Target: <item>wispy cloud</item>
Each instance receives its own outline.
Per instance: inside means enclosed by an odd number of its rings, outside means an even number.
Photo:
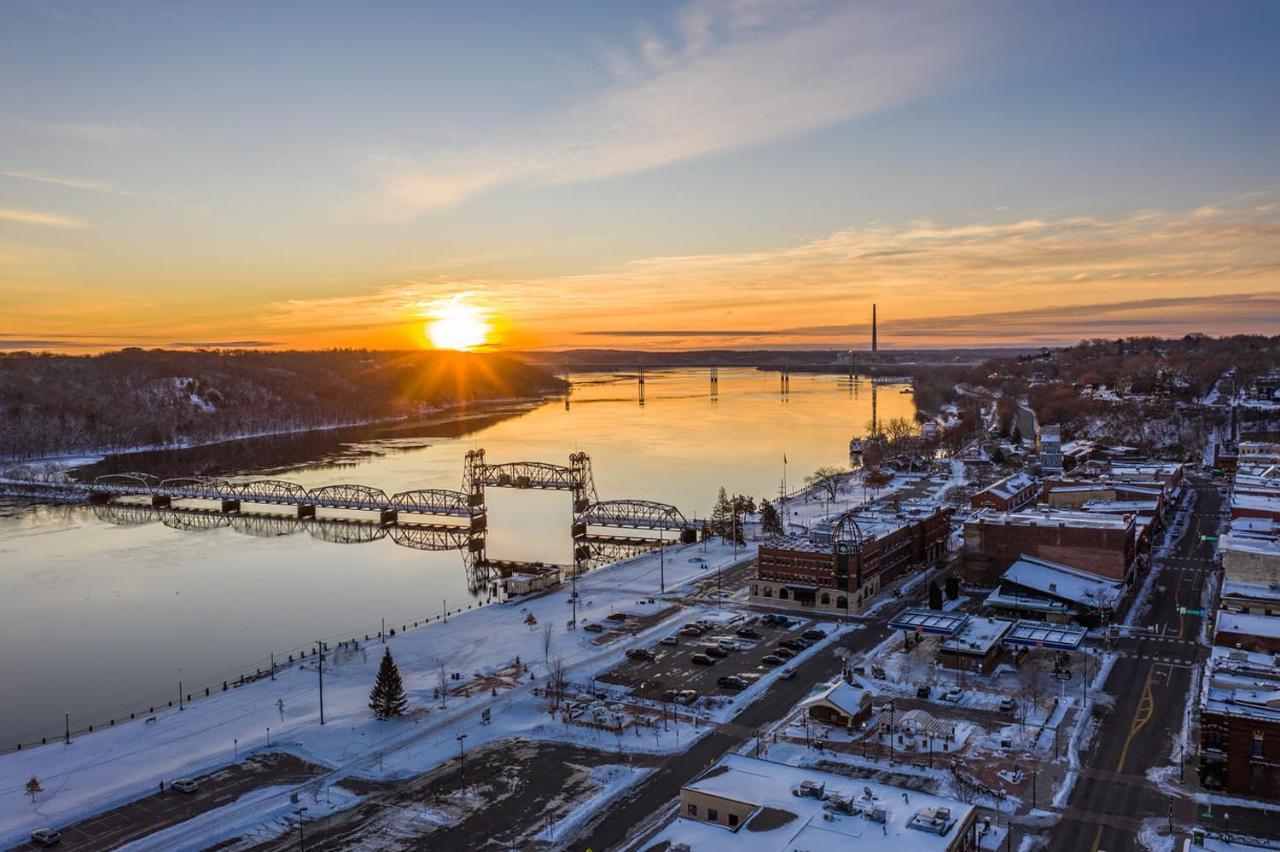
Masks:
[[[6,221],[26,225],[51,227],[63,229],[76,229],[88,227],[87,223],[74,217],[56,213],[8,208],[0,208],[0,221]]]
[[[450,270],[360,295],[276,303],[265,323],[276,333],[386,327],[413,321],[420,303],[465,290],[488,302],[506,323],[512,345],[563,345],[568,338],[585,345],[625,337],[640,345],[682,346],[713,338],[728,346],[787,341],[809,345],[844,345],[862,340],[872,301],[879,303],[884,339],[917,345],[933,340],[1023,343],[1140,331],[1280,331],[1280,316],[1272,301],[1280,289],[1280,207],[1254,200],[1228,199],[1180,213],[1146,210],[1115,218],[1062,217],[944,224],[924,220],[844,229],[822,238],[774,250],[637,259],[614,268],[546,277],[478,278]]]
[[[679,14],[668,37],[642,32],[633,47],[612,52],[604,63],[612,73],[608,85],[593,97],[532,127],[513,128],[487,144],[369,156],[361,168],[376,181],[376,190],[364,206],[369,215],[398,219],[450,205],[498,186],[516,183],[552,184],[605,178],[810,132],[908,101],[942,84],[957,64],[975,50],[975,32],[958,5],[921,7],[900,3],[869,2],[857,4],[820,0],[776,4],[750,0],[697,0]]]
[[[121,195],[131,194],[108,182],[79,177],[54,175],[38,172],[14,170],[0,171],[0,176],[16,179],[102,193]]]

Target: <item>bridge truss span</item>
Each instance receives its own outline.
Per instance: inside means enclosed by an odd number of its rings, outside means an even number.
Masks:
[[[478,513],[464,492],[441,489],[421,489],[396,493],[390,497],[387,508],[400,513],[442,517],[458,517],[467,518],[475,514],[483,514],[482,508]]]
[[[337,484],[312,489],[307,492],[307,501],[311,506],[342,509],[363,510],[387,510],[389,499],[383,490],[375,487],[356,484]]]
[[[632,499],[620,499],[597,502],[588,507],[577,519],[578,523],[590,527],[606,527],[610,528],[664,531],[681,531],[691,526],[677,507],[652,501]]]
[[[246,502],[260,504],[293,505],[301,505],[308,502],[308,491],[302,486],[292,482],[276,479],[259,479],[238,483],[233,486],[234,497]]]

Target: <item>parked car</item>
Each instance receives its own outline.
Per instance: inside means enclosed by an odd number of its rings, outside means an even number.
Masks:
[[[30,836],[32,844],[40,846],[54,846],[60,844],[61,840],[60,834],[57,830],[50,828],[41,828],[32,832]]]
[[[692,655],[690,659],[691,663],[698,665],[711,666],[716,664],[716,660],[712,657],[702,653]]]
[[[779,676],[781,679],[788,680],[792,679],[796,676],[797,672],[794,668],[787,668],[783,669]]]
[[[785,660],[790,660],[796,656],[796,652],[784,647],[779,648],[774,650],[773,655]]]
[[[722,639],[717,642],[717,645],[723,650],[727,652],[733,652],[741,649],[740,645],[732,640]]]
[[[716,645],[707,645],[703,647],[703,652],[708,655],[721,659],[727,657],[727,652]]]
[[[873,666],[871,670],[872,677],[876,679],[882,680],[886,679],[886,672],[881,666]],[[857,669],[855,669],[855,673],[857,673]]]
[[[802,638],[812,641],[818,641],[825,638],[826,634],[823,630],[817,629],[811,629],[805,631],[801,634]]]
[[[679,643],[678,637],[674,635],[664,637],[660,641],[660,645],[673,646],[677,646]]]
[[[636,660],[651,661],[656,658],[652,651],[642,648],[631,648],[626,651],[626,656],[630,659]]]
[[[802,639],[794,638],[783,639],[778,643],[781,648],[786,648],[797,652],[810,647],[810,643]]]
[[[697,699],[699,695],[696,690],[686,689],[679,692],[676,699],[676,702],[686,706],[693,704]]]
[[[180,778],[173,781],[171,785],[173,789],[186,794],[194,794],[198,789],[198,782],[189,778]]]
[[[664,702],[673,702],[677,701],[680,691],[673,689],[668,689],[663,692],[660,699]]]
[[[926,699],[930,697],[931,691],[930,687],[927,684],[922,686],[918,686],[916,690],[916,697],[920,699]]]
[[[717,683],[718,686],[726,689],[739,690],[743,689],[747,686],[747,682],[739,676],[735,675],[728,675],[718,678]]]
[[[761,638],[761,634],[757,631],[753,629],[744,627],[736,631],[736,635],[741,638],[751,640],[757,640]]]
[[[604,632],[604,627],[597,623],[592,623],[584,625],[583,629],[588,632],[596,633],[600,633]]]
[[[688,636],[699,637],[705,632],[702,628],[694,624],[690,624],[683,627],[679,632],[680,634]]]
[[[781,665],[785,662],[782,658],[773,654],[769,654],[761,659],[762,664],[771,667]]]
[[[1012,698],[1006,697],[1001,700],[999,707],[1000,712],[1010,713],[1014,711],[1016,707],[1016,701]]]
[[[957,703],[963,698],[965,694],[964,690],[959,687],[952,687],[941,696],[942,700],[953,703]]]

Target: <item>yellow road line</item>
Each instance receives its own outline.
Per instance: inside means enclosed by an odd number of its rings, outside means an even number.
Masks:
[[[1114,771],[1118,773],[1122,771],[1129,750],[1133,740],[1139,731],[1149,722],[1153,715],[1154,703],[1154,698],[1152,690],[1152,680],[1155,666],[1153,664],[1148,671],[1138,705],[1135,709],[1129,733]],[[1091,852],[1097,852],[1103,835],[1104,827],[1100,823],[1090,848]]]

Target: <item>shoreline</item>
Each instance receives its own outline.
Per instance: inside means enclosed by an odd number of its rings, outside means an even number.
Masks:
[[[349,429],[396,424],[411,426],[423,426],[463,422],[467,410],[488,414],[507,405],[529,405],[558,398],[548,394],[538,396],[497,398],[456,403],[416,415],[402,415],[296,428],[289,428],[246,433],[212,439],[159,445],[136,445],[112,450],[94,449],[22,460],[11,458],[0,458],[0,471],[9,476],[22,471],[35,473],[34,468],[44,468],[47,474],[58,473],[62,474],[112,458],[151,452],[173,452],[265,438],[303,435]]]

